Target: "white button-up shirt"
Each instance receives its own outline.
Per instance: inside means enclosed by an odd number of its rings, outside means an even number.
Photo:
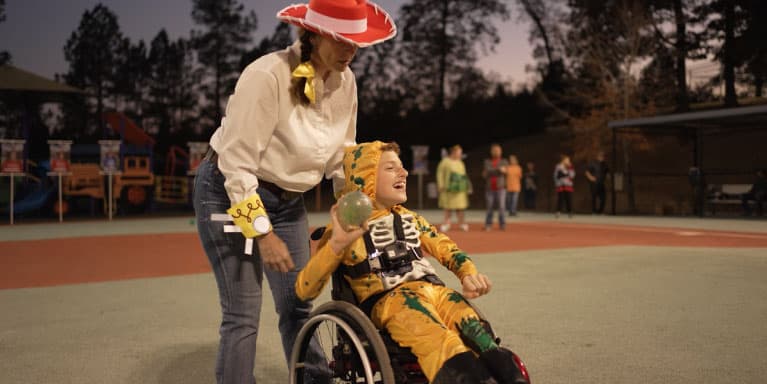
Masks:
[[[225,187],[232,204],[236,204],[255,193],[259,179],[271,182],[286,190],[300,192],[309,190],[321,181],[323,175],[333,179],[334,190],[341,190],[344,184],[342,162],[344,147],[355,144],[357,104],[357,91],[354,75],[348,67],[343,73],[331,71],[327,79],[315,78],[316,103],[305,105],[299,103],[291,94],[292,69],[300,63],[300,41],[284,50],[266,55],[253,62],[243,71],[229,100],[220,126],[214,133],[209,143],[218,155],[218,167],[226,178]]]

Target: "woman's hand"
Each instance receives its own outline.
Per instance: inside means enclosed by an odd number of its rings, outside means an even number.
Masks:
[[[487,293],[491,290],[492,285],[490,280],[485,274],[477,273],[479,274],[469,275],[465,276],[461,281],[463,290],[463,296],[467,298],[472,299],[483,295]]]
[[[338,255],[353,242],[362,236],[368,229],[367,221],[364,222],[361,227],[355,226],[351,226],[347,228],[343,228],[337,217],[337,212],[338,206],[336,204],[331,207],[330,213],[333,225],[330,239],[328,243],[335,254]]]
[[[259,253],[263,264],[266,268],[285,273],[293,270],[295,266],[292,260],[291,256],[285,243],[272,231],[255,239],[258,243]]]

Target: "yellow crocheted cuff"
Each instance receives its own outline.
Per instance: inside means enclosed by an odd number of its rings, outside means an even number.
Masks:
[[[261,198],[258,194],[253,194],[246,199],[228,209],[227,213],[232,216],[234,223],[241,228],[243,235],[247,238],[254,238],[269,233],[272,229],[271,224]]]

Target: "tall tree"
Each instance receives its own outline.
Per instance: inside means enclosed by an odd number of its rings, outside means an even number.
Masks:
[[[691,12],[693,8],[699,5],[700,0],[653,0],[648,2],[651,9],[657,44],[665,46],[655,51],[664,54],[670,49],[674,57],[673,65],[667,69],[674,72],[674,82],[676,86],[675,101],[676,110],[680,112],[689,110],[689,100],[686,63],[688,59],[705,59],[705,52],[701,52],[701,45],[700,34],[692,32],[687,28],[692,18]],[[658,57],[659,61],[665,61],[665,57]]]
[[[402,91],[397,85],[395,80],[397,76],[397,60],[399,49],[398,41],[394,38],[383,43],[358,50],[357,55],[351,66],[356,78],[358,93],[358,104],[361,113],[374,115],[399,114]]]
[[[484,52],[493,51],[499,40],[497,29],[493,23],[497,20],[508,20],[510,11],[502,0],[414,0],[401,6],[399,22],[401,26],[403,50],[400,56],[404,72],[400,78],[421,108],[429,108],[444,109],[450,96],[455,97],[456,86],[463,73],[474,67],[478,56],[478,47]]]
[[[563,15],[562,4],[561,0],[548,1],[542,0],[517,0],[521,8],[521,14],[526,16],[531,21],[530,41],[536,45],[534,51],[534,56],[538,58],[541,57],[545,59],[545,70],[541,71],[544,78],[548,72],[549,74],[557,72],[556,67],[562,64],[563,55],[562,40],[562,33],[560,29],[560,22]]]
[[[254,12],[244,13],[244,6],[237,0],[193,0],[192,18],[197,25],[201,26],[203,30],[193,30],[191,39],[193,46],[197,53],[197,59],[200,65],[201,82],[200,88],[207,101],[201,112],[201,122],[206,124],[209,132],[221,121],[224,99],[233,89],[237,78],[240,61],[248,45],[252,40],[252,33],[257,29],[257,18]]]
[[[742,47],[740,51],[744,54],[745,65],[744,72],[745,77],[751,82],[754,87],[756,97],[762,97],[764,85],[767,80],[767,37],[767,22],[767,2],[760,0],[750,0],[745,3],[747,18],[747,26],[742,41]]]
[[[275,29],[274,33],[270,36],[264,37],[258,45],[244,53],[241,58],[239,68],[242,70],[253,61],[266,54],[283,49],[292,44],[293,38],[290,25],[286,23],[279,23]]]
[[[146,88],[148,84],[149,71],[146,45],[142,39],[137,43],[132,43],[129,38],[124,38],[117,52],[114,79],[111,90],[112,95],[116,109],[135,119],[140,119],[143,115],[143,111],[146,95]]]
[[[574,131],[573,147],[575,158],[584,158],[609,145],[609,131],[606,124],[611,120],[623,119],[650,112],[637,95],[637,81],[633,72],[652,47],[652,20],[645,2],[638,0],[570,0],[571,14],[571,29],[568,35],[568,57],[573,64],[573,76],[578,83],[570,91],[579,98],[582,109],[571,121]],[[627,187],[629,208],[632,212],[635,208],[634,192],[631,173],[631,151],[633,141],[643,141],[642,137],[630,138],[624,134],[624,172],[627,176]]]
[[[706,47],[722,65],[722,76],[717,80],[724,81],[725,90],[724,101],[725,106],[737,106],[736,81],[736,68],[744,64],[746,57],[738,49],[748,24],[747,4],[749,0],[709,0],[694,8],[697,15],[696,21],[703,26],[701,36],[707,42]],[[757,22],[763,23],[765,21],[761,20]]]
[[[193,120],[193,115],[196,105],[196,99],[193,88],[196,82],[193,71],[193,57],[187,40],[181,39],[170,41],[167,32],[163,29],[151,40],[148,58],[149,80],[146,115],[157,130],[158,151],[165,152],[171,144],[172,133],[177,133],[176,137],[182,136],[182,141],[188,138],[177,134],[183,131],[190,131]]]
[[[63,76],[67,83],[85,90],[95,98],[95,116],[90,116],[102,133],[104,129],[103,116],[105,99],[109,90],[113,85],[113,79],[116,68],[118,52],[123,43],[123,39],[116,15],[104,5],[98,4],[92,10],[84,12],[77,30],[71,34],[64,47],[65,58],[69,65],[69,71]]]
[[[548,107],[547,119],[551,125],[560,125],[567,119],[568,111],[575,107],[569,100],[571,81],[565,62],[564,35],[562,25],[566,24],[567,9],[565,0],[517,0],[520,8],[520,18],[529,20],[531,24],[529,40],[534,47],[533,52],[533,58],[538,62],[536,68],[540,75],[540,80],[535,90],[542,104]]]
[[[0,51],[0,65],[3,65],[10,62],[11,58],[11,55],[6,51]],[[5,0],[0,0],[0,23],[4,22],[6,18],[5,9]]]

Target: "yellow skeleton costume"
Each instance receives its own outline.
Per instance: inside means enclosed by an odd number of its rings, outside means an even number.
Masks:
[[[297,296],[305,301],[318,296],[334,271],[340,266],[362,308],[368,311],[375,326],[387,329],[393,339],[402,346],[411,348],[427,378],[432,381],[448,359],[462,354],[476,360],[476,356],[466,352],[473,350],[478,354],[485,351],[498,348],[490,334],[482,328],[476,313],[461,294],[444,286],[437,276],[431,264],[422,256],[421,249],[430,254],[459,278],[478,273],[470,258],[449,238],[439,232],[421,216],[398,205],[386,209],[375,209],[368,223],[369,233],[357,240],[339,254],[335,254],[327,243],[333,228],[327,227],[316,252],[296,280]],[[375,201],[378,165],[384,143],[377,141],[347,148],[343,164],[346,177],[344,193],[359,189]],[[471,350],[464,341],[473,346]]]

